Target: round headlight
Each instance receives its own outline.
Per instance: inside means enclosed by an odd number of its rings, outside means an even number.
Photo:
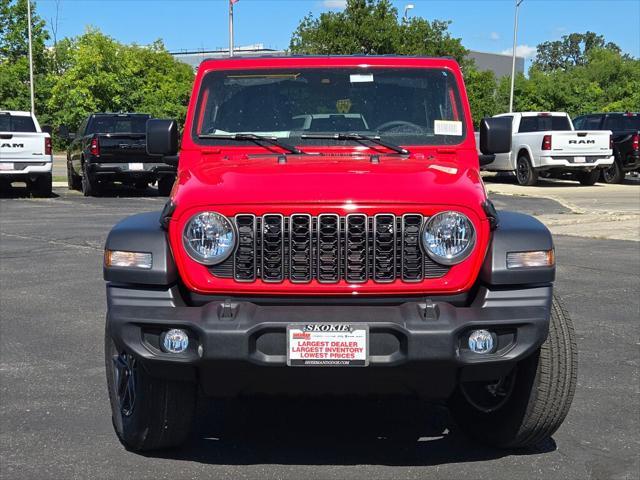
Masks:
[[[473,249],[475,241],[475,230],[471,221],[464,215],[457,212],[449,211],[439,213],[430,218],[424,228],[422,238],[424,247],[428,255],[435,261],[444,265],[453,265],[461,262],[469,256]]]
[[[194,260],[200,263],[208,265],[212,265],[220,263],[227,259],[232,253],[235,247],[236,237],[235,231],[233,225],[229,219],[222,215],[214,212],[203,212],[193,216],[186,224],[183,235],[183,243],[187,253]]]

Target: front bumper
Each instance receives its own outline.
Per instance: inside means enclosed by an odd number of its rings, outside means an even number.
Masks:
[[[591,170],[594,168],[605,168],[613,164],[614,160],[614,156],[605,156],[594,154],[586,154],[582,156],[539,156],[539,167],[544,169],[560,167],[573,170]]]
[[[481,287],[473,301],[466,306],[455,306],[454,302],[434,299],[405,299],[398,302],[369,303],[365,301],[321,304],[294,300],[269,301],[216,298],[200,306],[186,306],[176,288],[167,290],[121,287],[108,283],[108,328],[117,346],[134,354],[150,374],[158,377],[197,381],[208,396],[234,396],[246,393],[357,393],[365,394],[406,393],[431,398],[447,398],[453,391],[459,379],[476,380],[494,379],[509,372],[515,363],[531,354],[543,343],[547,336],[552,292],[552,286],[494,291]],[[364,323],[369,326],[370,362],[366,368],[286,367],[286,328],[289,323],[335,322]],[[479,327],[495,332],[498,345],[495,353],[481,355],[473,353],[466,347],[469,331]],[[163,353],[159,347],[161,333],[172,328],[186,329],[190,337],[189,349],[181,354]]]
[[[91,162],[87,164],[89,172],[100,179],[108,179],[114,181],[131,181],[142,180],[153,181],[163,176],[172,175],[176,175],[177,167],[173,165],[169,165],[165,163],[137,162],[133,160],[129,162]],[[142,164],[142,169],[130,169],[130,164]]]

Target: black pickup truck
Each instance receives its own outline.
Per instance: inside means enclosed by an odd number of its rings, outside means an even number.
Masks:
[[[151,115],[135,113],[94,113],[84,120],[75,134],[69,133],[65,127],[61,127],[61,135],[66,135],[71,141],[67,151],[67,175],[69,189],[80,189],[86,197],[96,195],[110,182],[120,182],[124,184],[134,185],[137,189],[144,190],[151,184],[157,181],[160,195],[168,195],[175,180],[178,161],[149,155],[146,148],[146,123]]]
[[[617,113],[611,112],[609,113],[597,113],[585,115],[576,118],[573,123],[576,130],[608,130],[612,131],[613,148],[615,157],[615,162],[610,168],[602,170],[601,179],[606,183],[621,183],[624,179],[626,173],[635,171],[640,173],[640,113],[636,112]]]

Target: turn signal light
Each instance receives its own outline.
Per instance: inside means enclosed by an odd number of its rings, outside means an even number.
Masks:
[[[152,269],[152,254],[150,253],[135,252],[121,251],[105,250],[104,259],[105,266],[110,267],[138,268],[145,269]]]
[[[507,268],[511,269],[520,268],[547,267],[553,266],[555,262],[554,250],[549,250],[545,251],[512,252],[507,253]]]
[[[90,153],[95,156],[100,156],[100,148],[98,139],[94,137],[91,141],[90,146]]]
[[[544,150],[551,150],[552,148],[552,136],[550,135],[544,135],[541,149]]]

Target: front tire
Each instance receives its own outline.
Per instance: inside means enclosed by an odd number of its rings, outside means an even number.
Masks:
[[[593,186],[598,180],[600,176],[600,171],[596,169],[589,172],[581,172],[577,174],[577,178],[580,184],[584,186]]]
[[[622,169],[617,159],[613,164],[608,168],[602,170],[601,175],[601,181],[608,184],[617,184],[622,183],[625,177],[625,173]]]
[[[128,449],[134,451],[145,451],[162,449],[180,446],[187,439],[191,429],[196,403],[196,385],[188,382],[172,381],[151,377],[133,356],[127,352],[116,347],[107,327],[105,331],[105,361],[108,389],[112,413],[112,422],[116,433],[121,443]]]
[[[482,396],[478,396],[480,382],[461,383],[450,402],[450,408],[453,418],[461,429],[482,443],[502,448],[521,448],[538,446],[558,429],[567,415],[575,392],[577,377],[577,349],[573,324],[560,300],[554,297],[552,304],[548,337],[538,351],[517,364],[507,378],[492,382],[484,382],[485,389]],[[494,405],[490,403],[488,392],[496,396]]]
[[[42,198],[46,198],[51,197],[52,193],[52,176],[50,173],[48,174],[41,175],[36,178],[31,187],[32,192],[34,196]]]
[[[175,176],[171,175],[166,175],[158,178],[158,192],[160,196],[169,196],[173,187],[175,180]]]
[[[533,168],[530,160],[527,155],[520,155],[517,160],[516,165],[516,178],[519,185],[526,186],[532,186],[536,184],[538,180],[538,172]]]

